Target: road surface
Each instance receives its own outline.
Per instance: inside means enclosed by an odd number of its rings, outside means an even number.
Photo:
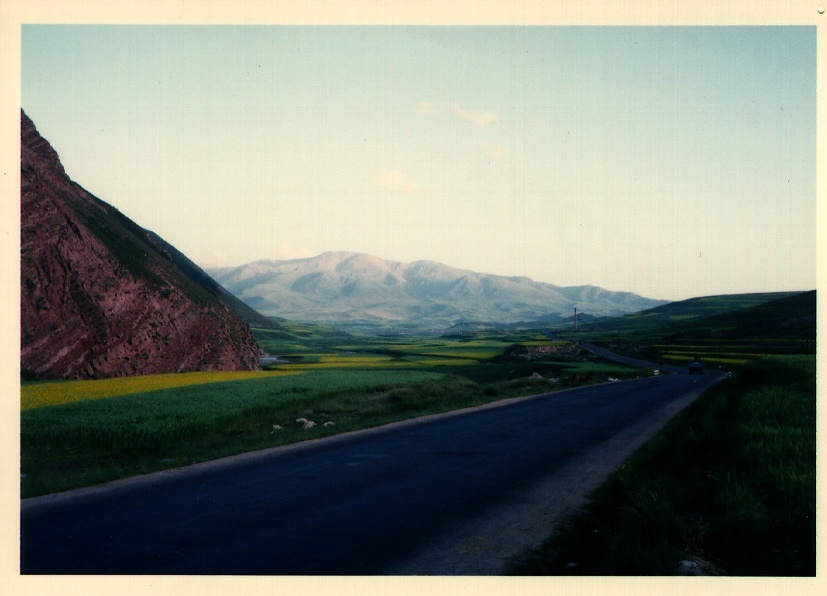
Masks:
[[[552,504],[578,483],[580,498],[671,417],[719,377],[674,374],[563,391],[387,427],[141,477],[96,488],[24,500],[21,507],[21,574],[192,574],[275,575],[498,574],[515,544],[486,548],[480,538],[502,536],[518,527],[514,522]],[[550,531],[549,527],[535,528],[534,542]]]

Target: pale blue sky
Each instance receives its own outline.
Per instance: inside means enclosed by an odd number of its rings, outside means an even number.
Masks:
[[[352,250],[400,261],[427,259],[487,273],[522,275],[561,285],[591,284],[668,300],[720,293],[810,289],[816,286],[816,27],[559,28],[555,27],[315,27],[23,26],[22,105],[44,136],[55,146],[69,175],[88,190],[167,239],[202,266],[238,265],[258,259],[306,257],[328,250]]]

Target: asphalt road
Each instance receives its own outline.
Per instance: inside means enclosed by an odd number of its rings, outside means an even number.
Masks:
[[[480,523],[489,511],[508,503],[614,436],[672,402],[694,398],[717,378],[711,374],[693,378],[684,373],[595,386],[555,393],[376,431],[354,434],[168,473],[160,473],[106,487],[23,501],[21,508],[21,574],[380,575],[392,573],[464,524]]]

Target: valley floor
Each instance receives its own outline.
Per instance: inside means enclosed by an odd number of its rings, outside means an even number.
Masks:
[[[360,575],[502,573],[509,560],[549,531],[550,525],[536,523],[543,502],[560,504],[558,493],[562,492],[571,506],[625,458],[623,451],[645,441],[661,419],[665,420],[715,380],[711,375],[696,383],[685,374],[611,383],[514,400],[342,436],[128,481],[118,485],[24,500],[21,521],[22,570],[26,574],[58,573],[105,574]],[[504,531],[519,515],[528,516],[533,535],[517,526]],[[480,545],[480,536],[506,538],[497,544]],[[545,515],[562,516],[568,511],[565,503]]]

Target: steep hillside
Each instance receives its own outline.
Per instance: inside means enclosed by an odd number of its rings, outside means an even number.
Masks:
[[[248,324],[253,327],[269,330],[285,331],[283,327],[276,322],[255,310],[236,297],[219,284],[202,269],[177,249],[152,232],[147,232],[153,243],[161,247],[170,257],[178,269],[192,281],[218,297],[223,301]]]
[[[246,303],[265,314],[290,319],[342,324],[358,322],[372,322],[378,325],[413,324],[423,328],[443,328],[462,321],[512,322],[534,320],[557,321],[572,312],[573,308],[598,316],[616,316],[656,306],[664,303],[624,292],[611,292],[592,286],[566,288],[534,281],[528,278],[496,276],[458,269],[430,261],[407,263],[388,261],[370,255],[345,252],[328,252],[313,258],[282,261],[259,261],[239,267],[208,270],[216,280]]]
[[[55,151],[37,131],[31,120],[21,111],[21,369],[23,376],[43,378],[87,378],[201,370],[258,369],[260,351],[247,325],[220,296],[217,286],[203,283],[193,272],[185,273],[175,263],[183,257],[155,235],[143,229],[109,205],[92,196],[67,176]]]

